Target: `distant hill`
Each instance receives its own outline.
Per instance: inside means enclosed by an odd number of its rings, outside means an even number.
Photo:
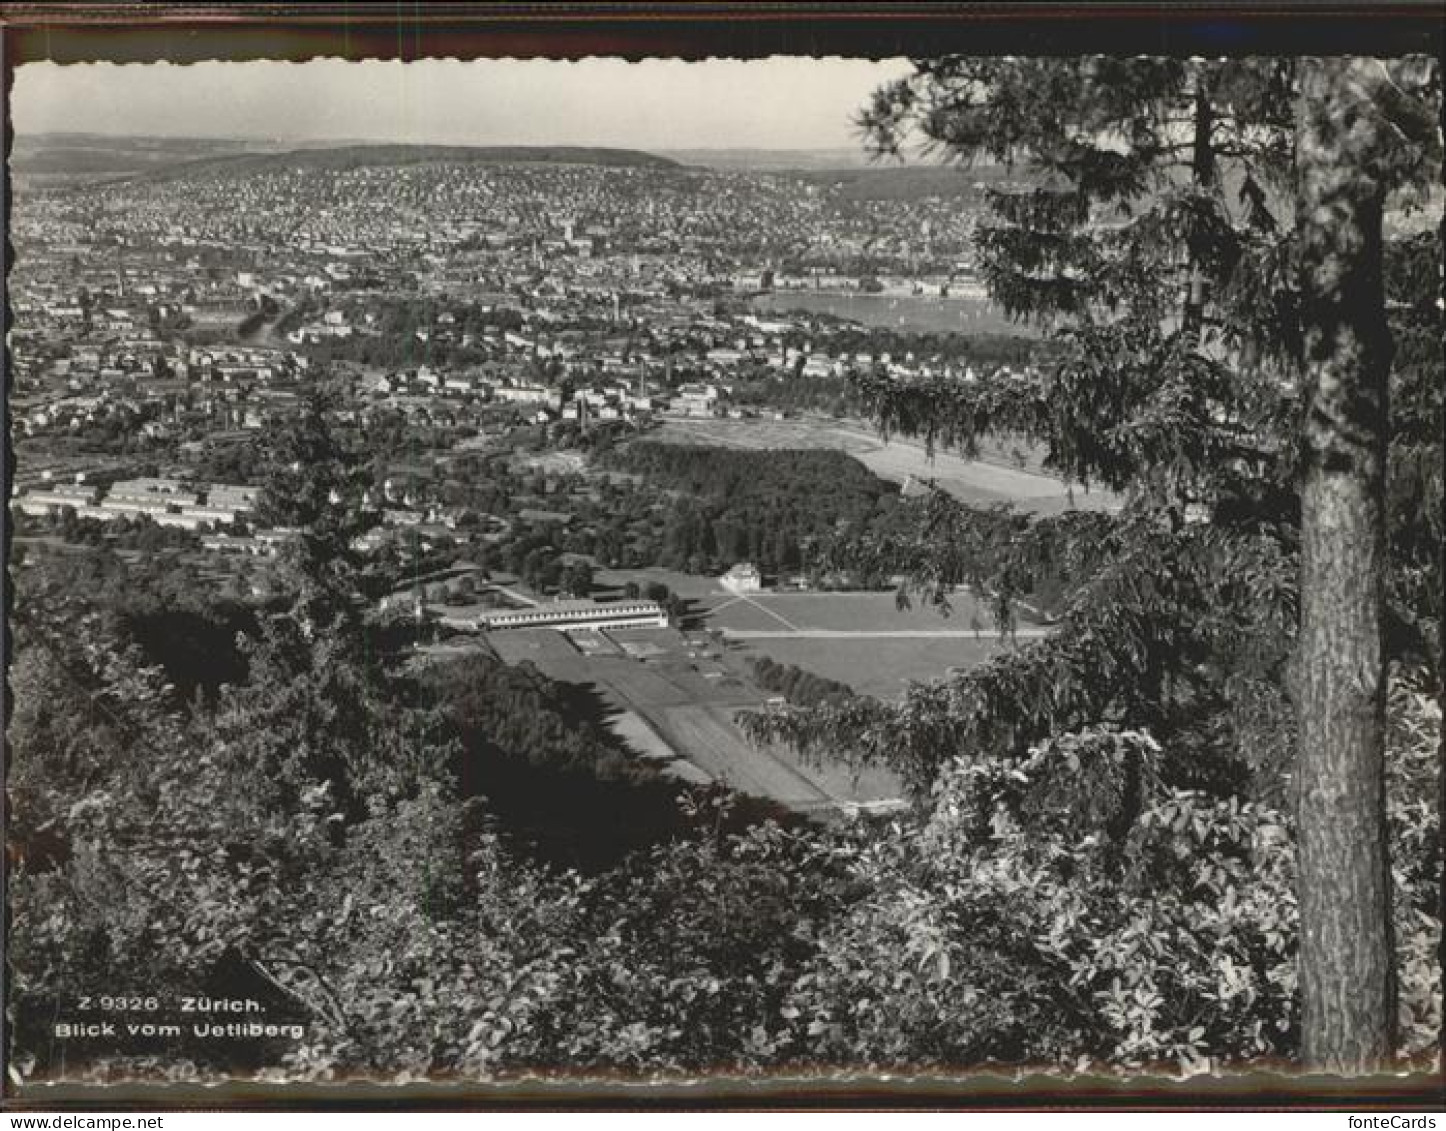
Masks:
[[[16,134],[13,143],[10,166],[12,173],[19,177],[63,178],[68,177],[92,178],[104,174],[118,175],[159,169],[181,163],[232,155],[275,151],[286,147],[286,143],[251,139],[123,136],[80,133]]]
[[[638,150],[552,146],[480,147],[350,141],[298,143],[294,140],[117,136],[79,133],[51,133],[15,136],[9,167],[20,185],[64,185],[135,179],[155,182],[174,178],[248,174],[289,168],[342,169],[370,166],[401,166],[434,162],[471,164],[540,163],[669,169],[680,168],[677,162]]]
[[[150,181],[205,177],[247,175],[296,169],[317,170],[344,170],[367,167],[398,167],[436,163],[459,164],[546,164],[665,169],[681,169],[677,162],[638,150],[557,146],[493,146],[483,147],[395,144],[365,144],[320,148],[305,148],[280,152],[228,155],[194,160],[139,174],[135,179]]]

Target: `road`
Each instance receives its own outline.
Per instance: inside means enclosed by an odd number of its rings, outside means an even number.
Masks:
[[[753,639],[842,639],[846,640],[871,638],[892,639],[950,638],[990,639],[998,635],[995,630],[973,629],[837,630],[819,629],[756,630],[724,628],[718,630],[727,638],[744,640]],[[1033,626],[1020,626],[1008,635],[1020,639],[1036,639],[1049,636],[1053,630],[1047,627]]]

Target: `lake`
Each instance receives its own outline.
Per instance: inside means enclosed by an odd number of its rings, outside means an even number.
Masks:
[[[1034,337],[1038,332],[1007,319],[1001,309],[987,299],[972,297],[944,297],[925,295],[901,295],[811,291],[766,292],[750,299],[754,310],[776,313],[798,310],[848,319],[866,326],[915,331],[1012,334]]]

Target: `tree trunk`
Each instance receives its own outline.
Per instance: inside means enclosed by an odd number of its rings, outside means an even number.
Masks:
[[[1194,96],[1194,114],[1191,169],[1194,188],[1202,191],[1213,187],[1215,180],[1215,152],[1212,137],[1214,118],[1210,96],[1205,84],[1205,74],[1202,66]],[[1194,226],[1186,242],[1189,255],[1189,279],[1182,324],[1185,333],[1198,342],[1203,323],[1207,284],[1205,270],[1202,263],[1206,250],[1204,238]]]
[[[1298,772],[1300,954],[1304,1062],[1312,1069],[1363,1074],[1384,1068],[1394,1049],[1395,1004],[1384,788],[1385,665],[1382,634],[1386,563],[1385,478],[1390,341],[1385,320],[1382,267],[1384,125],[1371,102],[1370,60],[1305,60],[1297,119],[1298,209],[1306,390],[1300,580],[1301,621],[1295,687],[1299,723]]]

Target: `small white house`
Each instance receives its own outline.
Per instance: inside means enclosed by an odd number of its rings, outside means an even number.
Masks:
[[[726,588],[737,593],[758,592],[763,588],[762,575],[752,563],[738,563],[720,577],[720,583]]]

